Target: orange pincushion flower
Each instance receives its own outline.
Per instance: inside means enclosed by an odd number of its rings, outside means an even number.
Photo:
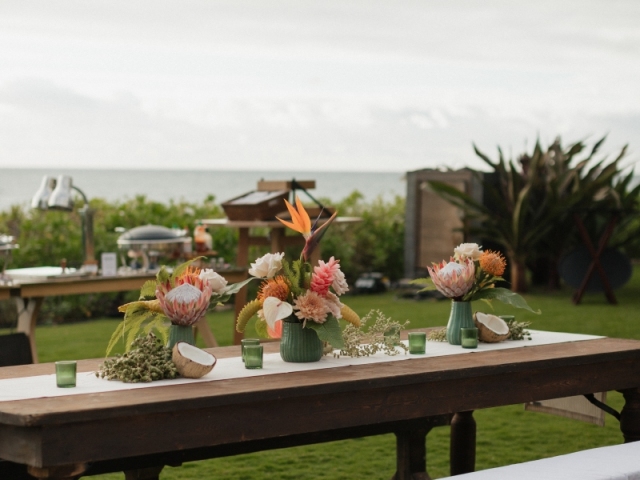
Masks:
[[[489,274],[495,276],[502,276],[505,270],[506,266],[506,261],[504,257],[498,252],[494,252],[490,250],[485,250],[479,258],[479,262],[482,269]]]
[[[257,297],[261,302],[270,297],[275,297],[282,301],[286,301],[290,291],[290,287],[284,276],[277,276],[263,282],[259,289]]]

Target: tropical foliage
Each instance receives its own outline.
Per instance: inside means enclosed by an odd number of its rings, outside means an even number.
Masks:
[[[386,202],[382,197],[366,203],[362,194],[356,191],[338,203],[323,199],[322,203],[333,206],[344,216],[358,216],[362,222],[345,224],[333,224],[322,240],[323,257],[340,258],[341,269],[351,283],[361,274],[373,271],[382,272],[393,282],[403,275],[404,221],[405,200],[400,196]],[[69,266],[76,267],[82,263],[81,221],[77,211],[65,212],[30,210],[24,205],[14,205],[9,210],[0,212],[0,233],[13,235],[20,246],[13,254],[8,268],[17,268],[60,264],[61,259],[66,259]],[[110,203],[101,199],[90,199],[90,205],[95,212],[94,231],[97,258],[103,252],[117,251],[118,226],[127,229],[146,224],[162,225],[168,227],[178,226],[192,231],[201,218],[223,218],[225,214],[212,195],[207,197],[201,202],[191,203],[183,201],[163,203],[152,201],[143,196]],[[92,295],[47,297],[41,311],[41,322],[58,323],[71,320],[75,321],[103,315],[118,316],[118,308],[123,302],[136,300],[138,295],[131,293],[105,293]],[[235,262],[238,233],[232,229],[211,229],[215,251],[229,263]],[[15,324],[16,312],[12,302],[0,302],[1,323]],[[251,247],[254,258],[265,253],[257,247]]]
[[[593,238],[598,238],[602,223],[614,214],[620,217],[613,244],[619,246],[633,239],[629,214],[638,211],[639,187],[630,188],[633,172],[625,173],[621,161],[627,151],[625,146],[611,161],[606,157],[596,158],[605,138],[600,140],[589,150],[581,140],[564,149],[558,137],[545,151],[538,141],[531,154],[523,154],[516,161],[505,159],[502,150],[498,147],[498,161],[493,161],[474,146],[475,152],[492,171],[487,174],[477,173],[484,188],[484,202],[479,202],[445,183],[433,181],[429,184],[437,193],[464,211],[472,232],[481,238],[497,242],[504,250],[510,261],[510,279],[515,291],[525,291],[527,287],[526,276],[527,266],[548,264],[548,271],[552,286],[557,286],[557,263],[562,253],[578,242],[577,232],[572,228],[576,214],[584,221]]]

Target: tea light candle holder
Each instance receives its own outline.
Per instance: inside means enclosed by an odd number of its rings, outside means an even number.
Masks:
[[[250,369],[261,369],[263,366],[263,345],[246,345],[244,349],[244,354],[245,368]]]
[[[249,338],[245,339],[241,339],[241,353],[242,361],[245,362],[245,347],[249,345],[259,345],[260,343],[260,339],[254,338]]]
[[[76,361],[55,361],[56,381],[57,387],[62,388],[70,388],[76,386],[76,373],[77,365]]]
[[[426,332],[411,332],[408,334],[409,342],[409,354],[424,354],[426,345]]]
[[[461,328],[461,344],[463,348],[477,348],[478,344],[478,329],[475,327],[471,327],[467,328]]]

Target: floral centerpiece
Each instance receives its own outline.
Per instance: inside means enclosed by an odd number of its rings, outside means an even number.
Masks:
[[[343,348],[343,340],[338,320],[343,319],[355,325],[360,323],[358,315],[341,301],[339,297],[349,290],[338,260],[332,257],[327,262],[319,260],[315,266],[310,263],[310,257],[324,233],[337,214],[333,214],[324,224],[316,228],[318,222],[312,227],[310,217],[297,197],[294,205],[284,200],[291,217],[291,222],[278,218],[284,225],[302,234],[305,239],[305,244],[299,259],[289,263],[284,257],[284,253],[269,253],[252,263],[248,273],[261,281],[257,298],[249,302],[238,315],[236,329],[243,333],[250,319],[257,315],[256,330],[263,336],[281,339],[280,352],[284,361],[299,362],[317,361],[323,356],[323,341],[338,349]]]
[[[444,260],[439,263],[427,268],[430,278],[416,279],[414,283],[429,285],[424,290],[429,289],[431,284],[446,297],[452,299],[452,306],[451,313],[447,327],[447,340],[453,344],[460,345],[460,328],[474,326],[471,309],[471,301],[482,300],[488,302],[495,299],[518,308],[524,308],[539,315],[540,311],[534,311],[520,295],[506,288],[496,287],[496,282],[505,280],[502,277],[506,267],[506,260],[500,253],[489,250],[482,251],[481,247],[474,243],[463,243],[454,249],[454,256],[448,261]]]
[[[226,279],[213,270],[196,268],[192,264],[203,257],[198,257],[182,264],[170,271],[163,266],[156,275],[156,279],[145,282],[141,288],[139,300],[119,306],[119,311],[124,313],[124,318],[113,333],[107,348],[107,356],[121,338],[125,339],[126,350],[141,331],[146,334],[155,328],[170,348],[180,340],[193,344],[194,340],[192,326],[205,316],[210,306],[223,303],[250,281],[250,279],[234,284],[229,285]]]

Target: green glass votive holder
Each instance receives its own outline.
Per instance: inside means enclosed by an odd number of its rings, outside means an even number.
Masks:
[[[246,345],[244,349],[244,354],[245,368],[250,369],[261,369],[263,366],[263,345]]]
[[[260,343],[260,339],[254,338],[248,338],[246,339],[242,339],[241,342],[241,354],[242,360],[244,363],[245,359],[245,347],[249,345],[259,345]]]
[[[408,334],[409,342],[409,354],[424,354],[426,345],[426,332],[411,332]]]
[[[56,381],[57,387],[62,388],[68,388],[76,386],[76,371],[77,365],[76,361],[55,361]]]
[[[467,328],[461,328],[461,344],[463,348],[477,348],[478,344],[478,329],[475,327],[471,327]]]

